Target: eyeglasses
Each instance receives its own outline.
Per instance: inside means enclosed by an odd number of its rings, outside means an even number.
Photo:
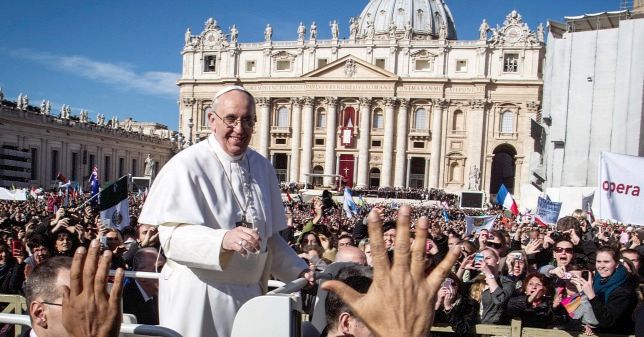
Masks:
[[[555,247],[554,251],[557,253],[564,253],[564,252],[568,254],[573,254],[573,248],[567,248],[559,247]]]
[[[251,129],[253,128],[255,124],[255,120],[251,118],[248,118],[240,119],[233,116],[226,116],[223,118],[218,115],[214,110],[213,112],[227,127],[231,129],[235,127],[239,124],[241,123],[241,126],[245,129]]]
[[[40,303],[49,305],[58,306],[62,307],[63,306],[62,303],[56,303],[45,301],[41,301]]]

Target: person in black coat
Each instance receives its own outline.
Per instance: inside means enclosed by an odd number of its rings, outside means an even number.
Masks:
[[[22,283],[24,282],[25,278],[24,268],[25,264],[21,261],[16,260],[8,246],[3,243],[0,246],[0,294],[21,294]]]
[[[594,276],[589,275],[588,279],[580,278],[573,278],[573,282],[579,285],[589,300],[598,323],[596,331],[601,332],[619,334],[634,334],[634,322],[631,317],[637,303],[635,277],[627,272],[626,268],[619,262],[619,252],[609,247],[602,247],[597,252],[595,265],[596,271]]]
[[[149,279],[138,279],[130,278],[126,280],[123,291],[123,313],[136,315],[138,324],[159,325],[158,306],[158,281]],[[158,251],[152,247],[146,247],[138,250],[133,260],[133,267],[135,271],[140,271],[151,272],[160,271],[165,263],[163,256],[159,256],[157,261]]]
[[[543,275],[538,273],[533,273],[528,275],[523,283],[523,294],[510,298],[505,313],[508,319],[517,318],[521,320],[524,327],[542,328],[546,328],[551,320],[553,315],[551,302],[549,297],[550,291],[547,278]]]
[[[478,304],[470,298],[466,293],[462,283],[454,273],[450,272],[446,277],[441,286],[438,292],[435,306],[435,310],[434,324],[447,324],[453,329],[454,333],[445,334],[439,333],[430,333],[435,336],[448,335],[464,336],[469,335],[476,323],[478,318]]]

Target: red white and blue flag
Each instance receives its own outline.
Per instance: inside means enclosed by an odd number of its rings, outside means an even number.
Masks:
[[[518,207],[515,201],[510,193],[502,183],[497,194],[497,203],[503,206],[503,208],[510,210],[513,215],[516,216],[519,214]]]

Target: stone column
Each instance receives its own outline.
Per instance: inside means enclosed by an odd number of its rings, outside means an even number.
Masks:
[[[335,174],[336,160],[335,151],[337,139],[336,128],[336,115],[337,97],[331,97],[327,98],[328,104],[326,126],[325,161],[324,168],[324,175],[330,175]],[[329,176],[324,177],[324,186],[334,186],[334,178]]]
[[[391,187],[391,182],[393,159],[394,128],[395,121],[394,118],[394,106],[397,100],[393,98],[386,98],[385,100],[384,123],[385,121],[384,130],[384,138],[382,162],[382,167],[380,183],[380,187]]]
[[[312,161],[312,155],[313,123],[313,97],[305,97],[304,101],[302,129],[303,133],[302,146],[302,157],[300,169],[300,182],[307,182],[306,174],[310,173]]]
[[[396,149],[394,175],[394,187],[403,187],[406,185],[405,181],[407,158],[406,160],[407,134],[408,104],[410,100],[404,99],[400,99],[400,103],[397,120],[396,139]]]
[[[358,159],[357,182],[356,187],[366,187],[368,180],[369,161],[370,123],[371,113],[370,115],[371,103],[371,97],[362,97],[360,100],[360,123],[358,148],[359,147]]]
[[[258,152],[264,157],[268,158],[268,149],[270,141],[270,98],[264,97],[256,98],[256,104],[258,104],[260,108],[259,135],[260,136],[259,143]]]
[[[292,128],[291,148],[290,171],[290,182],[300,182],[299,177],[300,154],[301,132],[302,98],[294,98],[292,101],[293,105],[291,122]]]
[[[466,177],[469,177],[471,173],[472,165],[475,165],[481,172],[483,163],[482,160],[484,155],[482,151],[484,138],[484,130],[486,130],[484,114],[485,116],[485,111],[486,101],[482,99],[475,99],[470,101],[470,109],[466,125],[468,137],[468,151],[467,156],[469,163],[465,168],[467,173]],[[479,188],[482,188],[481,184],[479,182]]]
[[[442,132],[442,123],[443,111],[447,102],[445,99],[433,99],[433,114],[431,134],[431,139],[432,143],[431,150],[429,180],[429,187],[439,188],[440,167]]]

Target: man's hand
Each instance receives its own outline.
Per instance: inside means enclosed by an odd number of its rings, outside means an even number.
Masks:
[[[72,337],[115,337],[119,335],[120,326],[122,318],[120,303],[122,295],[124,273],[122,268],[117,269],[110,295],[106,290],[107,279],[111,262],[111,253],[108,249],[99,257],[100,246],[98,240],[92,240],[88,253],[83,246],[77,249],[74,256],[70,273],[70,288],[65,287],[64,292],[62,312],[63,316],[62,321],[65,328]]]
[[[241,226],[239,226],[225,233],[222,244],[222,249],[229,251],[236,251],[243,255],[249,252],[252,253],[259,252],[260,248],[261,239],[256,230]]]
[[[328,281],[323,284],[323,289],[335,292],[377,336],[415,337],[426,335],[435,312],[434,306],[438,291],[446,275],[457,259],[461,251],[461,246],[453,247],[439,265],[427,277],[425,273],[425,244],[427,237],[428,220],[425,216],[419,219],[416,228],[416,237],[414,243],[410,245],[409,230],[411,208],[405,204],[398,213],[396,239],[393,264],[389,262],[381,230],[384,217],[382,208],[373,208],[368,217],[368,227],[374,266],[374,278],[371,286],[366,294],[361,294],[339,281]]]

